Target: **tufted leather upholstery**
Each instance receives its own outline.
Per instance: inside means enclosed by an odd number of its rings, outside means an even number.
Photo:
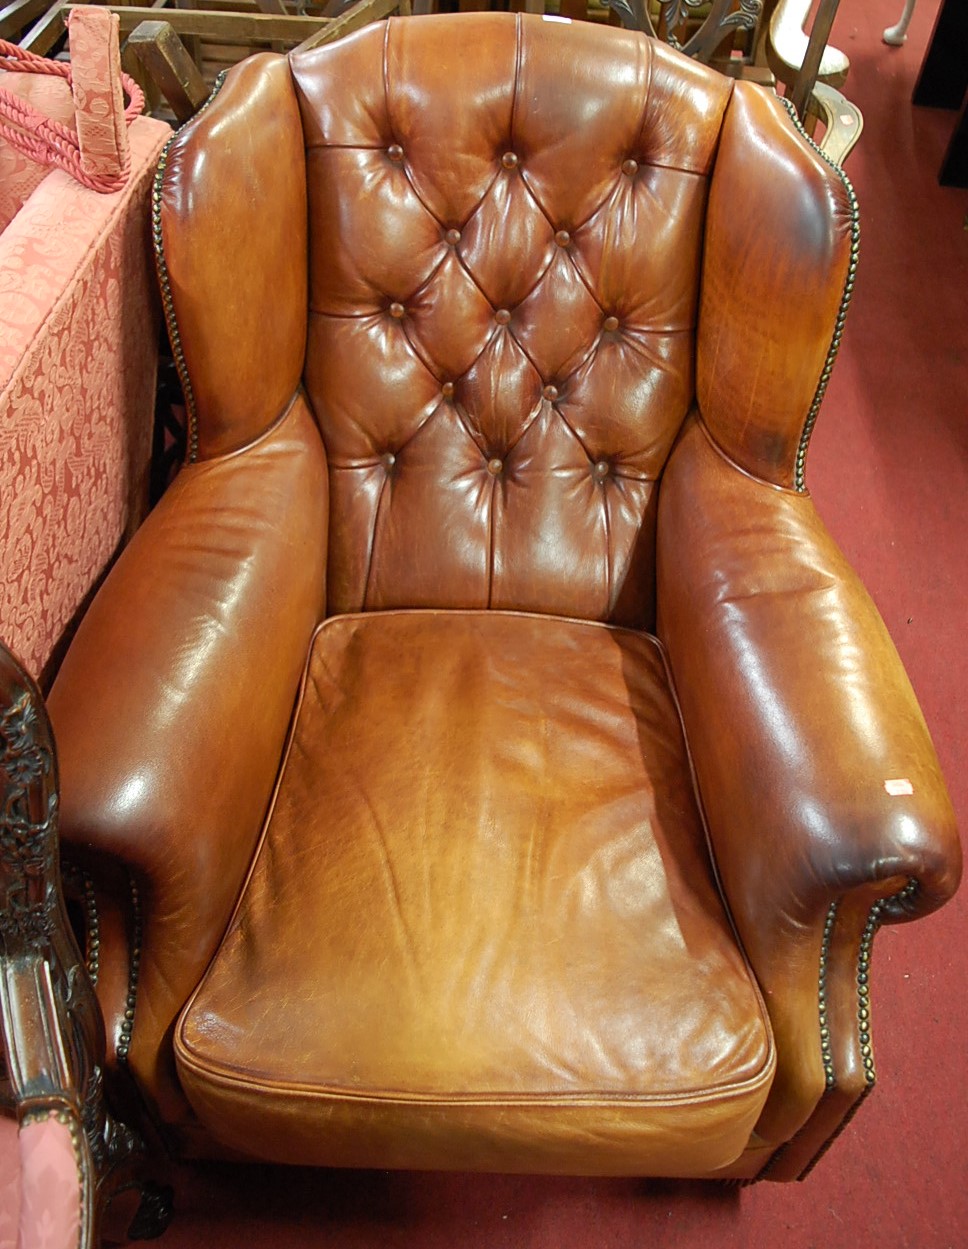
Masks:
[[[131,870],[145,904],[134,1029],[111,1016],[140,1092],[182,1150],[243,1149],[267,1158],[318,1163],[697,1175],[796,1177],[864,1094],[872,1068],[855,992],[867,918],[904,919],[942,904],[961,869],[950,807],[918,706],[874,608],[828,537],[802,484],[803,460],[854,275],[853,203],[847,184],[792,128],[780,103],[629,32],[491,14],[394,20],[312,53],[249,59],[168,149],[156,201],[162,284],[190,406],[190,461],[117,567],[80,628],[50,700],[61,756],[64,836]],[[890,775],[913,781],[900,800],[883,787]]]
[[[620,83],[600,73],[598,33],[591,27],[501,22],[483,55],[468,59],[446,25],[424,30],[388,23],[385,37],[343,43],[332,56],[303,58],[293,64],[306,134],[311,252],[306,386],[327,446],[335,526],[328,567],[331,611],[417,606],[491,607],[541,611],[641,625],[651,621],[656,482],[694,391],[693,344],[707,179],[729,93],[728,81],[672,56],[664,46],[622,33],[611,42],[624,67]],[[458,75],[467,101],[456,133],[450,113],[427,105]]]

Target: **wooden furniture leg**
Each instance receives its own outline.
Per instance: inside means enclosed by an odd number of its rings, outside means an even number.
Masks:
[[[52,1116],[68,1128],[73,1144],[81,1192],[80,1249],[98,1246],[100,1225],[108,1203],[119,1194],[140,1191],[142,1203],[127,1234],[141,1239],[159,1235],[171,1217],[171,1192],[145,1183],[139,1175],[144,1151],[140,1137],[110,1114],[104,1091],[105,1040],[103,1023],[91,976],[96,957],[85,963],[68,918],[60,871],[57,824],[59,794],[53,739],[40,691],[10,652],[0,644],[0,1026],[6,1070],[0,1069],[0,1101],[13,1109],[21,1128]]]

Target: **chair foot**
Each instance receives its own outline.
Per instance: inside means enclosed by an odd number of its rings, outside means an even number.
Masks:
[[[174,1206],[172,1188],[147,1181],[140,1184],[141,1199],[137,1210],[128,1230],[129,1240],[149,1240],[159,1238],[168,1227],[172,1219]]]
[[[172,1190],[141,1179],[147,1163],[145,1145],[139,1133],[114,1117],[108,1107],[104,1084],[105,1028],[93,985],[99,961],[88,962],[78,946],[64,894],[57,831],[59,800],[54,742],[40,690],[15,658],[0,643],[0,1032],[0,1051],[5,1057],[4,1098],[22,1125],[54,1118],[68,1129],[80,1202],[81,1245],[93,1245],[110,1218],[124,1229],[120,1238],[147,1239],[159,1236],[171,1221]]]
[[[905,0],[903,12],[897,24],[884,30],[882,38],[885,43],[892,46],[901,46],[906,42],[908,27],[913,16],[916,0]]]

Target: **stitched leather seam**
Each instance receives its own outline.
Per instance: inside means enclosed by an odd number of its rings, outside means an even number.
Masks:
[[[769,1041],[767,1062],[775,1069],[776,1049],[769,1014],[761,989],[733,915],[723,883],[719,868],[704,802],[672,666],[668,651],[660,638],[654,639],[663,663],[667,685],[676,712],[693,794],[704,835],[711,870],[720,902],[747,971],[750,983],[755,993],[762,1023]]]
[[[611,1109],[617,1105],[650,1107],[677,1106],[694,1102],[729,1101],[747,1097],[773,1078],[772,1050],[762,1069],[749,1078],[731,1085],[711,1086],[675,1093],[631,1094],[592,1092],[585,1094],[534,1093],[529,1095],[497,1094],[486,1096],[428,1093],[405,1094],[398,1091],[359,1093],[338,1087],[298,1085],[236,1075],[224,1068],[216,1069],[195,1060],[182,1035],[180,1039],[179,1057],[182,1064],[208,1081],[234,1089],[243,1088],[264,1091],[291,1098],[308,1097],[315,1100],[382,1105],[423,1105],[445,1107],[476,1107],[541,1108],[549,1106],[569,1107],[598,1106]]]
[[[806,488],[801,489],[768,480],[755,474],[732,458],[717,440],[708,427],[697,405],[694,409],[697,423],[715,453],[731,468],[755,484],[775,491],[793,496],[802,496],[809,497],[810,493]]]

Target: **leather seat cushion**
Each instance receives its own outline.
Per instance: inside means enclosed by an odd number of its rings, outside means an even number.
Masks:
[[[325,1165],[605,1174],[700,1175],[732,1162],[746,1144],[773,1077],[773,1044],[762,1002],[716,891],[677,710],[660,645],[645,634],[597,623],[488,611],[404,611],[331,617],[315,634],[286,755],[257,857],[229,932],[176,1030],[179,1075],[199,1117],[222,1142],[268,1160]]]

